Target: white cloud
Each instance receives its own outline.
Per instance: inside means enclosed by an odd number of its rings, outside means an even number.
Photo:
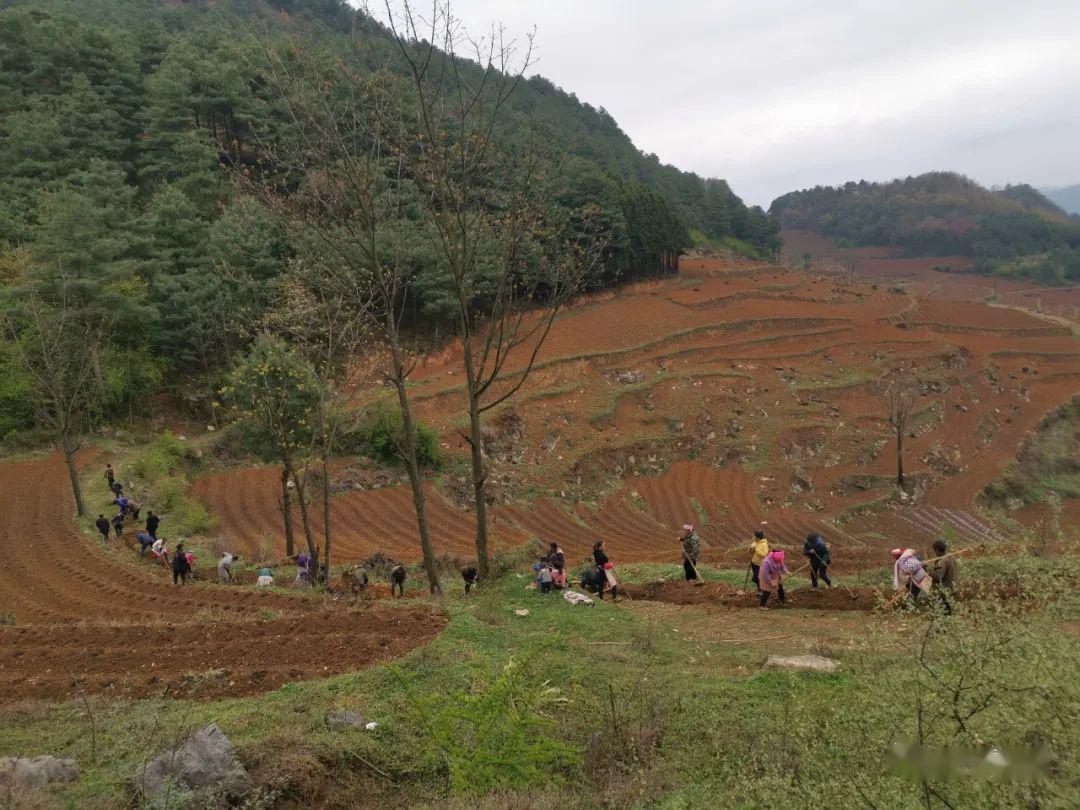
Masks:
[[[536,26],[539,61],[534,69],[585,101],[607,108],[640,148],[684,169],[728,179],[744,199],[766,205],[779,194],[794,188],[857,179],[884,179],[936,169],[959,170],[988,185],[1015,181],[1055,186],[1080,181],[1080,86],[1080,1],[1036,0],[1021,5],[1012,0],[863,0],[760,0],[756,2],[692,0],[454,0],[454,10],[472,32],[483,32],[496,21],[521,38]]]

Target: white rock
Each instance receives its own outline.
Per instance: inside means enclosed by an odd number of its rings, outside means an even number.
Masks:
[[[78,778],[79,772],[75,760],[58,758],[48,755],[32,757],[8,757],[0,758],[0,787],[6,791],[17,790],[29,790],[41,788],[53,782],[71,782]]]
[[[835,660],[816,655],[807,654],[805,655],[783,656],[770,656],[766,659],[765,666],[770,667],[829,672],[836,671],[840,665]]]

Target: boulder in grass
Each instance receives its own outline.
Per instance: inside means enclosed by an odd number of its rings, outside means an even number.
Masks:
[[[769,656],[764,663],[766,667],[827,672],[836,671],[839,667],[838,662],[832,659],[817,655],[808,654],[806,655],[778,656]]]
[[[199,806],[208,807],[233,803],[244,796],[252,787],[245,769],[236,756],[235,749],[215,722],[188,736],[178,748],[165,752],[145,765],[139,785],[146,797],[152,801],[170,790],[170,784],[176,790],[192,796]]]
[[[47,755],[31,757],[8,757],[0,758],[0,790],[9,791],[32,790],[42,788],[54,782],[71,782],[78,778],[79,772],[76,762],[72,759],[63,759]]]

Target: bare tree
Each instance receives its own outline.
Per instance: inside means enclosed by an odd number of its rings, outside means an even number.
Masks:
[[[9,340],[18,363],[31,385],[31,400],[36,423],[47,431],[64,454],[78,516],[85,517],[87,513],[81,492],[75,460],[86,432],[100,412],[103,393],[96,383],[94,362],[100,349],[107,344],[111,329],[109,318],[88,319],[82,316],[76,303],[62,292],[52,303],[45,303],[36,292],[27,291],[16,309],[2,311],[3,336]]]
[[[446,278],[463,347],[474,507],[477,518],[476,545],[480,574],[487,577],[489,564],[489,531],[485,487],[488,472],[484,453],[481,415],[511,398],[526,381],[557,315],[599,259],[602,245],[580,221],[573,232],[560,217],[551,195],[562,155],[537,139],[516,136],[511,143],[498,128],[509,100],[532,63],[532,35],[521,44],[506,40],[500,27],[478,41],[469,38],[447,2],[433,2],[429,19],[422,18],[406,0],[396,7],[386,0],[386,13],[390,30],[410,73],[415,108],[409,126],[398,129],[397,151],[419,189],[440,269]]]
[[[394,387],[404,426],[402,458],[410,483],[424,563],[432,594],[442,592],[427,520],[426,500],[416,444],[416,428],[407,385],[417,357],[402,329],[402,319],[416,268],[411,259],[411,242],[417,226],[410,213],[416,208],[415,189],[388,145],[390,132],[404,120],[392,77],[384,73],[355,72],[345,59],[322,59],[300,39],[283,49],[264,47],[261,73],[281,118],[275,130],[259,137],[266,164],[244,178],[285,221],[298,242],[313,255],[321,256],[327,285],[332,286],[344,306],[368,313],[387,362],[383,377]]]
[[[910,430],[912,418],[915,413],[920,392],[920,386],[911,369],[907,367],[902,367],[895,370],[887,377],[881,399],[883,413],[894,434],[897,454],[897,485],[902,489],[905,483],[904,462],[904,440]]]
[[[332,524],[330,463],[342,422],[343,401],[351,379],[371,369],[365,367],[372,356],[359,351],[362,346],[370,343],[373,307],[371,301],[364,302],[359,290],[353,295],[343,295],[336,282],[334,273],[318,262],[295,261],[288,279],[281,287],[278,302],[265,319],[267,327],[283,336],[306,357],[319,381],[315,428],[311,435],[311,449],[300,473],[306,484],[310,479],[310,462],[317,459],[320,467],[323,526],[323,565],[329,576],[332,548]]]

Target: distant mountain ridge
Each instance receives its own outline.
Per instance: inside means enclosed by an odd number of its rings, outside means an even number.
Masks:
[[[1032,186],[1024,184],[990,190],[959,173],[933,172],[883,183],[861,181],[791,192],[774,200],[769,211],[785,227],[815,231],[850,246],[898,246],[909,255],[973,255],[978,272],[1027,276],[1046,283],[1062,283],[1080,278],[1080,221]]]
[[[1066,211],[1072,215],[1080,215],[1080,184],[1075,184],[1065,187],[1051,188],[1045,187],[1039,189],[1040,193]]]

